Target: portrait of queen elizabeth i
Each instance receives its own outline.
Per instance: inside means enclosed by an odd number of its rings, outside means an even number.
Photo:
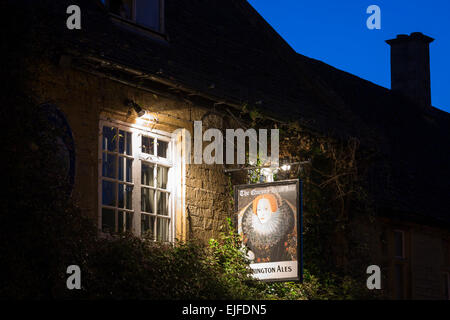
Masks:
[[[296,249],[297,244],[296,229],[296,224],[293,207],[284,199],[277,195],[269,193],[257,196],[244,210],[242,217],[242,234],[243,244],[248,250],[248,258],[254,263],[285,261],[296,260]]]

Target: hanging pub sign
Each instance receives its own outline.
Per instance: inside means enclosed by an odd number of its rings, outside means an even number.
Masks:
[[[266,281],[302,281],[302,213],[301,180],[286,180],[269,183],[242,185],[235,186],[234,190],[235,202],[235,223],[239,234],[242,240],[242,245],[247,248],[247,253],[254,278]]]

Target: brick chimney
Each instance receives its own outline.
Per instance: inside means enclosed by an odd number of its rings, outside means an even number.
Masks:
[[[385,41],[391,46],[391,89],[401,93],[421,105],[426,107],[431,106],[430,71],[430,63],[429,44],[435,40],[433,38],[426,36],[419,32],[415,32],[410,35],[399,35],[394,39]]]

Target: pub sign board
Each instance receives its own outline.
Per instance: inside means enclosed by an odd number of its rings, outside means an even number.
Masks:
[[[234,222],[242,241],[242,246],[247,248],[247,253],[254,278],[265,281],[302,281],[303,268],[302,257],[302,184],[300,180],[286,180],[268,183],[240,185],[234,187],[235,206]]]

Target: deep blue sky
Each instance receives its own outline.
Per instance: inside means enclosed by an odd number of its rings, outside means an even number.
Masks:
[[[397,34],[408,34],[418,31],[436,39],[430,46],[431,60],[431,79],[432,105],[438,108],[450,112],[450,0],[374,0],[370,1],[362,0],[346,0],[342,1],[330,0],[249,0],[249,2],[296,51],[306,56],[320,60],[342,70],[346,71],[385,87],[390,88],[390,48],[384,41],[388,39],[395,38]],[[366,21],[369,16],[366,12],[369,5],[378,5],[381,10],[381,30],[369,30],[366,26]]]

